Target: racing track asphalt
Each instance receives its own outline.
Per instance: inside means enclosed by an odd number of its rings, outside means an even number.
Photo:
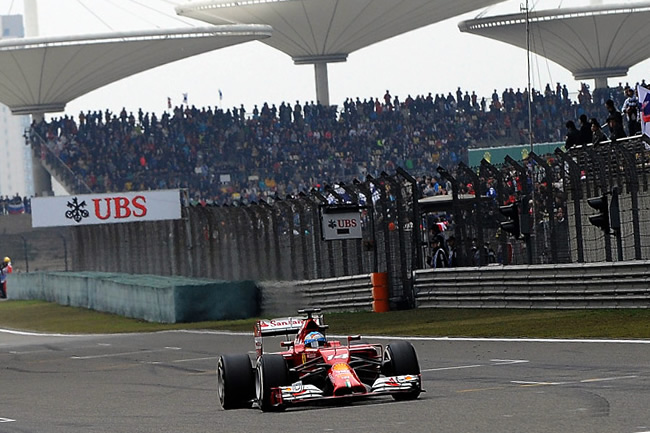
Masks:
[[[456,339],[412,339],[420,360],[426,392],[417,401],[394,403],[390,397],[355,403],[344,407],[295,408],[282,413],[262,413],[255,409],[224,411],[217,407],[215,366],[218,354],[245,352],[253,349],[253,336],[204,332],[164,332],[151,334],[70,336],[18,334],[0,330],[0,433],[34,433],[121,432],[127,433],[200,432],[246,433],[261,432],[380,432],[519,433],[523,432],[622,433],[650,432],[650,341],[622,342],[600,342]],[[383,339],[363,338],[367,341],[388,342]]]

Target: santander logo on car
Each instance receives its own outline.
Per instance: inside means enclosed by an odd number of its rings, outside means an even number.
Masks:
[[[301,326],[305,320],[294,318],[285,318],[281,319],[264,320],[260,321],[260,328],[267,328],[286,327]]]

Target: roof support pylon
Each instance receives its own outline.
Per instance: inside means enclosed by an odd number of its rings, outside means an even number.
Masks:
[[[316,92],[317,102],[325,106],[330,106],[329,95],[329,87],[328,76],[327,63],[314,63],[315,73],[315,78]]]

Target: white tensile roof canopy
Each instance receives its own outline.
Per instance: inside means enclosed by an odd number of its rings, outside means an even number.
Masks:
[[[252,0],[240,2],[229,0],[211,0],[190,3],[176,7],[177,14],[213,24],[258,23],[272,25],[274,35],[263,42],[291,56],[296,64],[315,64],[317,100],[325,105],[329,105],[329,96],[326,63],[345,61],[350,53],[373,44],[415,29],[486,6],[498,3],[504,0]]]
[[[14,114],[34,114],[63,111],[68,102],[98,88],[134,74],[171,62],[236,44],[270,37],[272,29],[265,25],[228,25],[166,30],[157,30],[62,37],[12,39],[0,40],[0,102],[8,106]]]
[[[607,87],[607,77],[618,77],[626,75],[630,67],[650,57],[650,45],[644,42],[650,37],[650,1],[606,6],[592,6],[577,8],[567,8],[529,12],[530,50],[568,69],[577,80],[594,79],[597,88]],[[461,22],[459,26],[460,30],[508,43],[526,50],[526,12],[513,14],[479,18]]]

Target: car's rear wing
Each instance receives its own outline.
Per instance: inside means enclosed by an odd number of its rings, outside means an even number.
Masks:
[[[302,318],[296,318],[288,317],[286,318],[279,318],[267,320],[260,320],[256,322],[254,329],[255,349],[258,357],[263,354],[263,337],[286,335],[288,337],[297,334],[302,327],[306,319]]]
[[[320,309],[311,309],[299,310],[299,313],[305,313],[308,317],[291,317],[271,319],[263,319],[257,321],[254,328],[255,344],[256,351],[259,357],[263,352],[263,337],[284,335],[288,337],[297,334],[303,326],[307,320],[312,319],[320,328],[324,329],[328,327],[323,324],[323,319]]]
[[[267,320],[258,320],[255,327],[255,336],[272,336],[296,334],[302,326],[305,320],[304,318],[297,318],[290,317],[286,318],[279,318]]]

